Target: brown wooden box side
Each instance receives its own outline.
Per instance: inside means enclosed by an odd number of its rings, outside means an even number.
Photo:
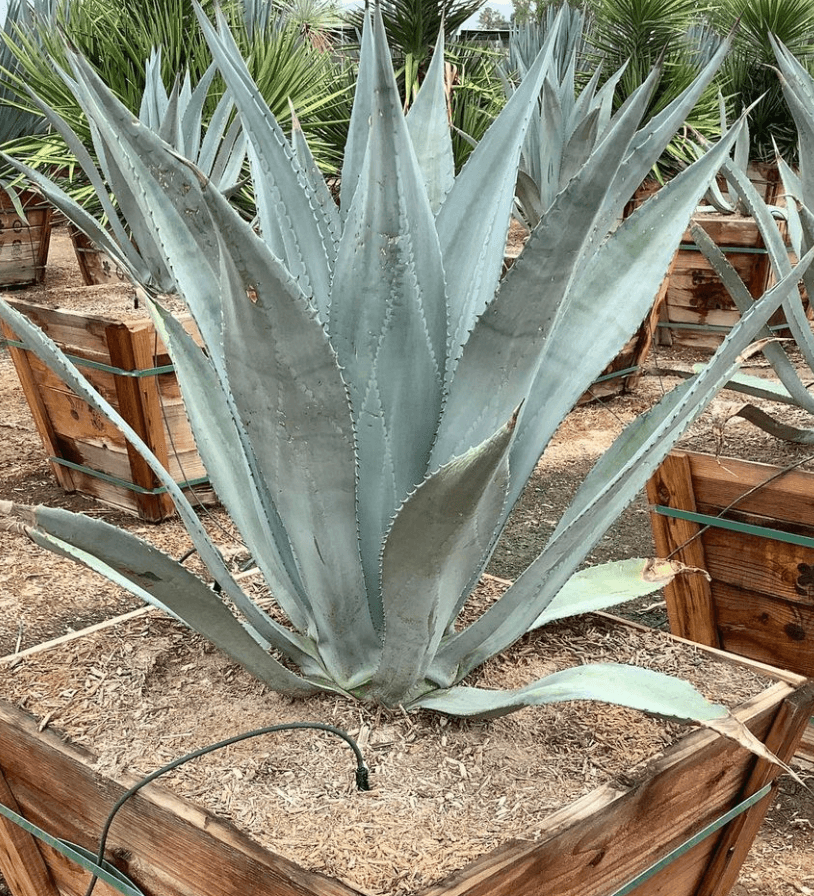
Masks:
[[[678,635],[809,676],[814,675],[814,549],[759,535],[737,533],[713,526],[704,530],[700,525],[650,513],[658,555],[667,557],[683,544],[675,559],[706,570],[712,579],[707,585],[700,577],[681,577],[664,589],[672,631]],[[770,466],[688,452],[673,452],[647,485],[650,503],[715,516],[755,486],[767,482],[777,470]],[[814,536],[814,475],[807,473],[793,472],[769,483],[726,512],[729,518],[740,517],[748,522]],[[695,595],[701,589],[703,601]],[[752,512],[744,516],[742,508]]]
[[[604,896],[625,884],[747,796],[746,783],[756,766],[756,760],[743,750],[706,732],[695,732],[650,766],[654,773],[625,793],[606,786],[592,793],[550,819],[551,835],[538,844],[512,843],[466,869],[457,876],[425,891],[421,896],[492,896],[498,894],[529,896],[540,893],[540,881],[546,881],[546,892],[560,896]],[[662,893],[674,896],[692,896],[710,875],[720,884],[725,869],[711,866],[719,848],[728,853],[730,844],[725,830],[701,842],[634,891],[637,896],[655,896]],[[789,716],[781,706],[790,695],[786,685],[778,684],[755,699],[738,714],[760,738],[767,737],[777,717],[787,748],[793,751],[814,705],[814,688],[805,685],[794,699],[795,709]],[[748,823],[756,830],[769,804],[765,799],[744,814],[755,813]],[[723,896],[728,890],[718,886],[713,892]],[[643,829],[650,833],[647,841],[642,838]],[[699,813],[699,806],[707,806],[705,813]]]
[[[109,842],[111,860],[149,896],[246,896],[357,896],[355,889],[298,868],[295,864],[264,850],[229,824],[153,785],[126,803],[112,827]],[[67,743],[49,729],[39,733],[36,720],[17,708],[0,701],[0,766],[25,818],[53,834],[91,850],[98,848],[98,837],[108,813],[125,788],[136,782],[127,778],[120,784],[94,773],[92,756]],[[63,896],[83,896],[89,875],[79,875],[66,859],[54,859],[49,869]],[[46,858],[55,858],[53,851],[45,849]],[[19,896],[41,896],[34,892]]]
[[[44,278],[51,234],[52,208],[38,196],[26,191],[20,197],[26,216],[24,221],[9,204],[8,198],[3,191],[0,200],[0,287],[20,287],[42,282]]]
[[[426,896],[485,896],[538,894],[541,879],[556,896],[600,896],[647,867],[651,858],[641,837],[642,818],[661,854],[683,843],[685,839],[744,797],[744,781],[756,762],[747,752],[707,732],[692,733],[652,767],[658,777],[648,776],[626,793],[605,786],[551,818],[551,836],[539,845],[513,844],[489,856],[457,877],[428,890]],[[247,892],[285,896],[350,896],[354,889],[307,872],[261,848],[229,826],[156,786],[128,803],[111,831],[110,856],[148,895],[233,896]],[[121,786],[94,774],[91,756],[63,742],[52,731],[38,732],[35,720],[15,707],[0,703],[0,765],[24,817],[63,838],[91,849],[108,810],[121,793]],[[810,715],[814,694],[779,682],[745,705],[738,714],[761,737],[767,736],[779,709],[788,698],[803,695],[803,710]],[[672,896],[690,896],[703,878],[721,835],[710,838],[669,869]],[[81,896],[83,880],[62,859],[50,863],[50,871],[65,896]],[[661,885],[655,877],[636,896],[653,896]],[[718,801],[699,818],[698,805],[707,803],[711,793]],[[784,729],[785,743],[789,745],[792,732]]]

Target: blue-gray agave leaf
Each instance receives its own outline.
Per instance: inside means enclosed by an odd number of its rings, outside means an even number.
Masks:
[[[168,612],[210,640],[231,657],[239,658],[242,664],[271,687],[306,694],[320,690],[283,666],[267,652],[269,645],[251,629],[242,625],[210,587],[183,566],[144,540],[95,518],[69,513],[60,509],[40,507],[21,516],[31,524],[29,533],[33,540],[53,551],[75,559],[140,596],[148,602]],[[319,671],[307,654],[301,654],[300,662]]]
[[[331,266],[335,249],[330,228],[289,143],[253,82],[222,14],[218,11],[218,27],[217,32],[197,5],[198,18],[214,57],[228,83],[231,94],[242,118],[249,145],[249,156],[253,171],[253,180],[261,230],[272,251],[287,264],[289,271],[320,310],[325,310],[329,290]]]
[[[419,91],[406,116],[406,120],[420,168],[424,175],[425,187],[432,211],[436,215],[454,182],[455,172],[453,150],[449,124],[448,101],[445,79],[444,32],[441,28],[431,63]]]

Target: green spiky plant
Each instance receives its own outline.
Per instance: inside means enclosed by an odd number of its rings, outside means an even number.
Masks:
[[[0,72],[0,80],[19,106],[39,116],[39,108],[30,98],[29,90],[55,110],[70,126],[87,150],[94,151],[90,125],[69,84],[59,72],[68,68],[65,39],[82,55],[129,110],[138,114],[148,84],[145,63],[156,48],[161,49],[160,80],[170,86],[178,75],[187,71],[194,85],[204,78],[213,61],[195,17],[193,0],[136,0],[123,4],[114,0],[38,0],[53,7],[51,15],[34,14],[15,24],[4,42],[14,64]],[[347,128],[348,86],[337,81],[342,66],[329,54],[315,50],[296,24],[289,22],[276,6],[245,0],[226,0],[220,5],[231,24],[253,78],[265,100],[281,123],[290,124],[290,103],[294,104],[306,132],[318,138],[312,141],[315,155],[326,170],[335,171],[340,164]],[[94,191],[76,167],[74,151],[58,133],[52,132],[29,139],[19,138],[8,151],[39,170],[66,170],[62,185],[75,198],[93,203]],[[204,126],[214,114],[222,87],[216,80],[203,107]],[[203,6],[211,10],[211,0],[204,0]]]
[[[149,225],[207,346],[204,353],[155,296],[147,300],[172,355],[202,458],[217,491],[289,624],[271,619],[240,587],[178,486],[132,430],[37,328],[4,303],[0,317],[81,396],[119,425],[175,499],[180,517],[219,591],[143,540],[96,519],[55,509],[1,506],[9,521],[42,546],[77,559],[184,621],[274,689],[301,696],[327,690],[377,704],[487,717],[531,705],[579,698],[609,701],[732,732],[733,719],[680,680],[620,664],[583,664],[506,693],[467,686],[465,676],[539,623],[617,602],[652,588],[643,559],[574,573],[594,544],[639,489],[681,432],[730,376],[742,351],[797,279],[795,271],[749,311],[707,367],[633,424],[587,477],[543,551],[497,602],[465,628],[456,621],[545,445],[579,397],[640,324],[694,208],[736,136],[732,133],[617,228],[622,207],[704,86],[703,80],[644,131],[638,129],[652,83],[636,95],[537,226],[521,258],[501,282],[500,274],[520,149],[551,55],[549,43],[457,178],[452,164],[440,48],[409,116],[403,114],[381,20],[374,11],[365,28],[358,84],[337,209],[300,137],[290,145],[255,90],[222,17],[216,29],[201,13],[201,24],[244,122],[259,210],[258,234],[204,177],[120,106],[81,58],[72,58],[74,83],[103,152],[135,189],[121,197],[122,212]]]
[[[588,19],[586,56],[593,70],[602,63],[607,78],[625,67],[615,89],[615,107],[620,106],[646,79],[654,66],[659,65],[660,77],[652,94],[646,118],[657,114],[691,84],[720,44],[722,38],[705,23],[710,3],[698,3],[693,0],[587,0]],[[680,169],[690,160],[692,147],[687,145],[686,130],[690,128],[713,140],[719,133],[715,88],[710,87],[700,95],[694,108],[689,110],[680,130],[668,144],[655,172],[660,180]],[[735,22],[732,17],[723,28],[721,33],[726,34]]]
[[[739,22],[733,47],[719,74],[721,89],[728,101],[731,114],[738,114],[743,107],[755,104],[750,120],[749,160],[774,163],[776,146],[790,164],[797,164],[797,133],[782,89],[774,71],[775,57],[772,42],[776,38],[809,69],[814,65],[814,5],[808,0],[719,0],[710,9],[713,21],[722,32],[729,28],[734,20]]]

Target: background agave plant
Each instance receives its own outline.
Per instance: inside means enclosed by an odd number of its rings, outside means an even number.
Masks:
[[[74,88],[93,124],[99,150],[134,188],[119,197],[124,215],[149,226],[208,349],[204,354],[155,296],[148,300],[173,357],[199,448],[210,477],[289,624],[277,623],[243,592],[179,488],[137,437],[36,327],[3,303],[0,315],[75,391],[121,427],[165,484],[218,591],[141,539],[94,519],[54,509],[2,506],[8,521],[42,545],[93,567],[202,633],[274,689],[300,695],[327,690],[387,705],[489,717],[531,704],[574,699],[604,700],[732,731],[725,708],[710,704],[684,682],[635,667],[600,663],[563,671],[508,693],[463,685],[466,674],[546,620],[607,605],[650,589],[645,560],[575,572],[594,544],[659,463],[683,428],[730,377],[743,350],[798,278],[795,271],[745,314],[709,365],[632,425],[590,473],[542,553],[500,599],[466,628],[456,623],[540,454],[563,418],[644,317],[693,209],[736,138],[734,132],[617,227],[623,206],[716,69],[717,57],[696,84],[643,131],[638,128],[653,82],[649,81],[609,123],[606,134],[536,227],[523,254],[504,280],[499,280],[521,146],[551,59],[552,37],[460,174],[455,177],[447,119],[440,44],[418,97],[405,118],[380,17],[374,11],[365,26],[357,92],[336,207],[299,132],[290,144],[259,97],[222,16],[216,28],[199,12],[203,32],[243,119],[257,200],[259,233],[229,205],[218,189],[117,102],[82,58],[72,57]],[[48,192],[47,180],[28,172]]]

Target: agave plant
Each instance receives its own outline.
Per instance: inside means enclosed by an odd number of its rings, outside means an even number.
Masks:
[[[763,238],[775,278],[782,278],[791,268],[788,250],[774,219],[780,214],[787,223],[790,245],[800,258],[814,242],[814,184],[811,167],[814,131],[814,78],[786,46],[772,36],[772,45],[777,58],[781,87],[794,120],[799,138],[799,175],[779,154],[777,158],[787,200],[783,210],[767,205],[748,178],[745,168],[746,154],[728,160],[724,167],[731,195],[737,196],[737,206],[753,217]],[[727,387],[749,395],[795,406],[814,416],[814,397],[801,379],[782,342],[772,338],[774,334],[767,326],[760,335],[765,340],[761,350],[777,375],[774,381],[737,373]],[[697,243],[712,265],[741,313],[749,309],[754,301],[747,288],[720,250],[699,227],[694,232]],[[787,295],[782,304],[786,322],[801,360],[814,374],[814,339],[799,290],[794,290]],[[748,403],[733,414],[749,421],[775,437],[800,444],[814,445],[814,426],[805,428],[782,423],[754,405]],[[808,270],[802,277],[809,297],[814,294],[814,280]]]
[[[577,68],[583,34],[584,14],[563,3],[560,21],[555,19],[551,10],[544,21],[513,30],[510,36],[510,63],[521,77],[525,77],[533,60],[546,40],[545,36],[556,24],[558,39],[552,48],[552,61],[542,87],[536,112],[532,117],[523,146],[516,190],[519,216],[527,226],[534,227],[574,173],[579,170],[601,140],[610,122],[616,86],[624,70],[623,66],[597,90],[602,68],[598,67],[581,91],[577,95]],[[505,83],[509,96],[514,89],[507,77]],[[534,56],[530,51],[536,46]]]
[[[14,38],[18,28],[29,25],[34,18],[41,17],[52,20],[54,16],[54,0],[10,0],[7,6],[5,18],[0,29],[0,76],[4,72],[14,73],[17,67],[15,57],[12,49]],[[0,81],[0,147],[20,137],[41,133],[45,129],[46,123],[43,117],[28,110],[16,107],[14,91]]]
[[[702,79],[643,133],[638,128],[652,82],[633,97],[532,233],[524,254],[502,281],[500,275],[521,145],[552,55],[550,41],[460,174],[454,176],[440,45],[415,103],[404,117],[380,16],[374,11],[367,20],[338,208],[298,134],[290,145],[254,87],[224,20],[200,22],[239,112],[249,141],[260,233],[241,217],[210,182],[121,106],[79,56],[71,58],[76,89],[106,158],[133,187],[119,198],[124,214],[149,226],[206,345],[204,353],[154,295],[147,299],[173,358],[199,449],[215,487],[288,623],[271,618],[243,591],[179,488],[139,439],[39,329],[3,303],[0,317],[81,396],[120,426],[166,486],[218,590],[143,540],[96,519],[55,509],[2,506],[8,520],[42,546],[75,558],[184,621],[274,689],[298,695],[329,691],[389,706],[489,717],[527,705],[574,699],[604,700],[732,731],[726,709],[707,702],[684,681],[621,664],[588,664],[556,673],[513,692],[488,691],[462,682],[471,671],[544,621],[613,603],[658,586],[645,559],[574,572],[625,504],[636,494],[682,430],[731,375],[740,354],[798,278],[795,270],[743,317],[709,365],[634,423],[589,474],[542,553],[493,606],[466,627],[457,621],[541,452],[569,410],[643,319],[692,211],[737,135],[735,131],[617,227],[622,207],[705,85]]]

